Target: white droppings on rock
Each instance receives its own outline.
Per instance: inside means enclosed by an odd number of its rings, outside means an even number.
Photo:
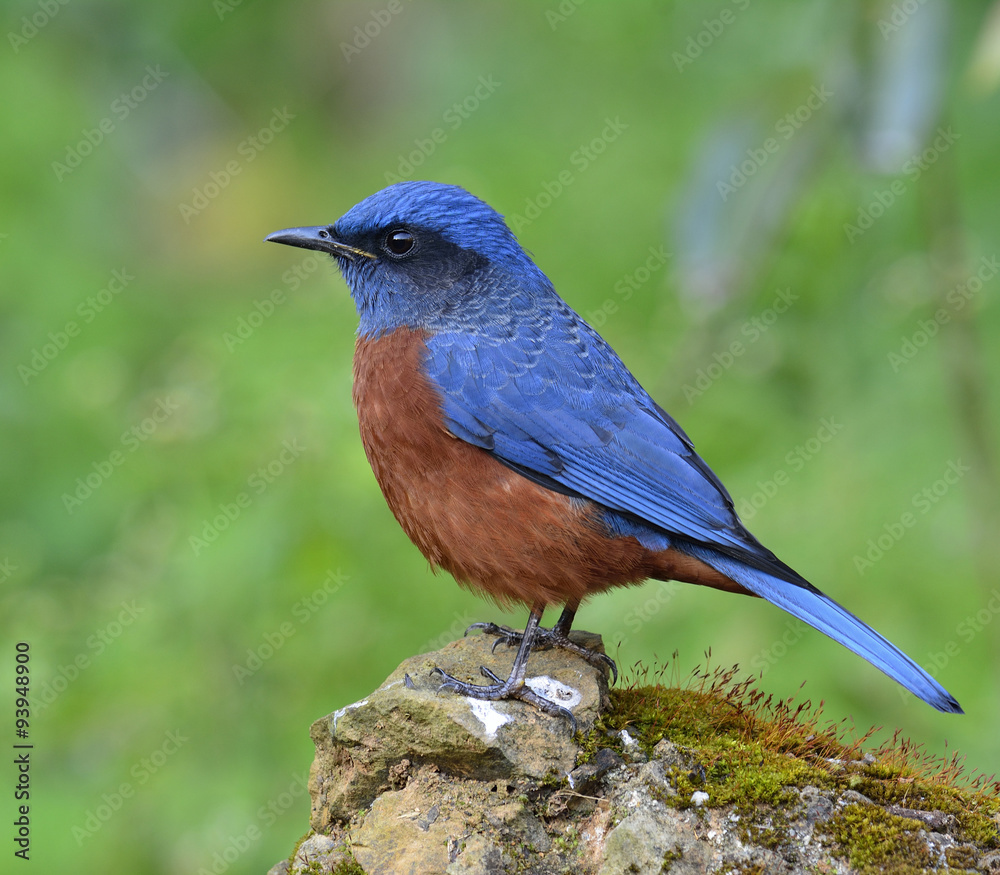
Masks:
[[[703,791],[695,791],[691,797],[692,804],[699,807],[705,804],[709,799],[709,794]]]
[[[335,711],[333,715],[333,728],[336,730],[337,723],[348,711],[362,707],[368,703],[368,698],[367,698],[343,707]]]
[[[631,746],[637,744],[636,740],[629,734],[627,730],[623,729],[619,732],[619,736],[622,742],[626,747]]]
[[[500,727],[512,720],[511,716],[498,710],[493,702],[474,698],[466,697],[472,712],[483,725],[488,739],[494,739]]]
[[[571,710],[577,706],[582,700],[582,695],[578,690],[546,675],[526,679],[525,684],[532,689],[535,693],[564,708]]]

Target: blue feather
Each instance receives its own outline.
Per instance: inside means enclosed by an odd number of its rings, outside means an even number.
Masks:
[[[957,701],[933,678],[922,668],[890,642],[840,605],[812,586],[789,586],[788,582],[702,547],[693,545],[686,548],[688,552],[731,577],[746,588],[822,632],[868,661],[921,699],[939,710],[954,713],[963,713]]]

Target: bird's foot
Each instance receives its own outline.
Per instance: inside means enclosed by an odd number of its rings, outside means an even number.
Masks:
[[[533,705],[543,712],[552,716],[564,718],[568,721],[574,735],[577,730],[577,722],[571,711],[558,705],[535,692],[522,679],[518,679],[513,675],[505,681],[484,666],[479,668],[484,677],[494,682],[487,685],[480,685],[463,682],[436,666],[431,672],[440,675],[443,681],[437,692],[449,689],[461,695],[488,701],[497,701],[513,699]]]
[[[567,650],[581,657],[594,667],[609,669],[613,683],[617,682],[618,674],[616,663],[604,653],[584,647],[574,642],[566,635],[556,630],[539,627],[536,631],[534,640],[532,645],[533,649],[556,647]],[[501,643],[512,647],[519,646],[523,638],[523,633],[506,626],[501,626],[491,622],[479,622],[469,626],[465,631],[480,630],[483,634],[497,637],[492,648],[494,652]]]

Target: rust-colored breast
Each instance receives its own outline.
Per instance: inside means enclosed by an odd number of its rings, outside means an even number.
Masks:
[[[739,587],[701,562],[671,550],[653,555],[633,538],[609,538],[596,522],[596,506],[546,489],[497,462],[490,454],[453,436],[444,425],[439,396],[422,372],[421,361],[425,345],[423,332],[401,329],[375,340],[358,339],[354,362],[354,397],[363,445],[376,478],[395,517],[432,565],[446,568],[461,584],[475,587],[499,603],[564,604],[617,585],[637,583],[649,577],[674,578],[727,589]]]

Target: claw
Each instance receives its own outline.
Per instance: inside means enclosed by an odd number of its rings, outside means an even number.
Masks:
[[[431,673],[438,673],[445,681],[438,687],[437,692],[440,693],[447,688],[455,691],[461,693],[464,686],[468,686],[461,681],[448,674],[436,666]]]
[[[605,668],[611,674],[612,684],[617,683],[618,671],[616,663],[606,654],[586,648],[574,642],[556,627],[549,629],[539,627],[535,632],[533,644],[534,648],[558,647],[573,652],[595,667]],[[480,622],[470,625],[466,630],[466,634],[472,630],[481,630],[483,634],[497,636],[491,648],[493,654],[502,643],[508,646],[519,645],[523,639],[523,633],[491,622]]]
[[[532,705],[548,715],[568,720],[572,735],[576,733],[578,724],[572,712],[539,695],[522,683],[518,688],[513,679],[503,680],[486,667],[481,667],[482,674],[494,683],[484,686],[466,683],[450,675],[437,666],[431,671],[441,676],[444,682],[438,687],[438,692],[449,690],[468,697],[489,701],[500,701],[506,699],[515,699]]]
[[[439,675],[444,682],[438,687],[438,692],[448,689],[465,696],[488,701],[498,701],[506,699],[516,699],[532,705],[547,714],[567,719],[573,733],[577,731],[576,719],[570,711],[536,693],[525,684],[525,669],[528,656],[539,631],[538,626],[545,604],[535,604],[523,633],[491,623],[475,623],[466,628],[466,634],[473,629],[481,630],[486,634],[496,635],[498,639],[493,648],[502,641],[509,644],[518,643],[519,648],[509,677],[505,681],[484,666],[479,667],[481,674],[493,683],[484,686],[463,682],[452,676],[439,667],[434,667],[431,673]],[[556,638],[567,643],[570,649],[583,654],[591,654],[586,649],[571,643],[563,633],[554,633]]]
[[[618,670],[615,661],[613,660],[605,654],[595,652],[595,656],[599,658],[610,671],[612,675],[612,684],[617,683],[618,677]]]
[[[480,671],[483,676],[497,684],[502,684],[503,680],[491,671],[491,670],[484,666],[480,666]]]

